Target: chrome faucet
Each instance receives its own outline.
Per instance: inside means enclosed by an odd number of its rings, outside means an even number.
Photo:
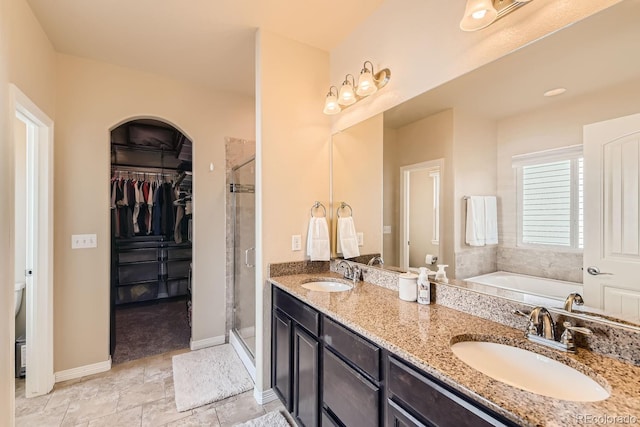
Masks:
[[[360,268],[355,265],[351,265],[347,262],[345,260],[341,260],[336,267],[337,270],[343,267],[344,271],[343,276],[346,279],[352,280],[354,284],[361,279],[362,272]]]
[[[551,316],[547,309],[543,307],[535,307],[532,311],[529,319],[530,325],[528,329],[528,333],[534,329],[531,326],[535,327],[536,335],[550,340],[555,340],[555,325]]]
[[[374,256],[373,259],[372,257],[366,265],[373,266],[377,263],[382,266],[384,265],[384,261],[382,257],[380,256]]]
[[[575,292],[569,294],[565,301],[564,308],[564,310],[568,312],[572,312],[574,303],[580,306],[584,304],[584,301],[582,297],[579,293]]]
[[[525,334],[526,338],[531,341],[558,350],[575,353],[576,347],[573,337],[573,333],[577,332],[590,335],[592,331],[586,328],[573,326],[570,322],[562,322],[565,329],[559,341],[555,341],[555,325],[551,315],[545,307],[536,307],[529,313],[517,310],[512,313],[528,318],[529,320]]]

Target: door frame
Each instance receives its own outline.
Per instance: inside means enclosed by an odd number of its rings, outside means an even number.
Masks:
[[[409,245],[407,245],[409,238],[409,225],[410,221],[408,205],[410,198],[410,173],[420,170],[425,170],[431,173],[438,171],[440,176],[438,193],[440,197],[442,186],[442,173],[444,162],[443,158],[400,167],[400,222],[399,245],[399,260],[400,267],[408,271],[409,267]],[[442,202],[440,198],[438,205],[439,217],[442,217]],[[438,224],[438,234],[441,235],[440,225],[442,221],[440,220]],[[440,260],[440,248],[437,255]]]
[[[35,245],[33,265],[33,280],[28,281],[25,294],[27,356],[29,373],[26,378],[26,397],[33,397],[46,394],[51,391],[55,382],[53,363],[53,292],[54,286],[53,263],[53,230],[54,224],[53,220],[54,138],[54,122],[14,84],[10,84],[10,111],[20,119],[29,121],[28,126],[33,134],[33,140],[29,139],[27,150],[32,150],[36,175],[34,183],[34,210],[36,214],[33,225]]]

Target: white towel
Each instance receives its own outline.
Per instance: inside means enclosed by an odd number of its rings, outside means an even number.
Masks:
[[[328,225],[325,217],[310,217],[307,239],[307,254],[311,261],[330,261],[330,250]]]
[[[485,201],[484,196],[472,196],[467,199],[466,222],[466,243],[471,246],[484,246],[486,242]]]
[[[338,217],[337,236],[337,252],[342,254],[345,259],[356,257],[360,255],[354,222],[352,216],[348,217]]]
[[[497,214],[497,200],[495,196],[484,196],[485,216],[485,239],[487,245],[491,245],[498,244]]]

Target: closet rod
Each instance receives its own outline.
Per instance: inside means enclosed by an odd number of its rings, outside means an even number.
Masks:
[[[177,172],[182,171],[177,168],[173,167],[151,167],[153,166],[145,167],[141,166],[132,164],[125,164],[120,163],[111,165],[112,171],[118,170],[126,172],[158,173],[162,173],[165,171],[170,171]]]

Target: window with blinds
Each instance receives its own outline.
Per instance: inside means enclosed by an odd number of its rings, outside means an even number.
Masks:
[[[518,172],[518,245],[523,246],[553,246],[579,250],[583,248],[583,162],[581,151],[563,149],[556,152],[544,152],[538,155],[535,153],[513,162]]]

